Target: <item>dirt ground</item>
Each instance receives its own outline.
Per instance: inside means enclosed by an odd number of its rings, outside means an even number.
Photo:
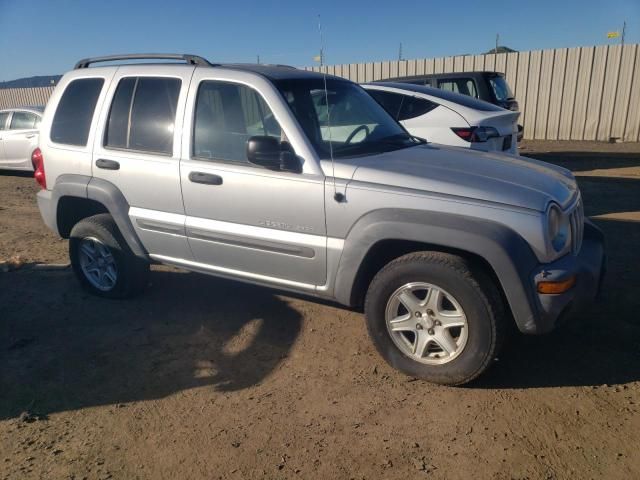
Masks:
[[[96,299],[80,291],[69,269],[38,269],[33,263],[67,263],[66,245],[43,226],[35,202],[36,184],[29,176],[0,173],[0,261],[18,255],[26,265],[0,275],[0,479],[236,479],[259,478],[345,479],[414,478],[445,479],[488,478],[497,479],[640,478],[640,145],[561,142],[526,142],[522,153],[569,167],[579,176],[588,215],[606,231],[609,263],[603,298],[587,313],[553,334],[541,337],[513,336],[489,373],[465,388],[445,388],[410,379],[388,367],[372,348],[361,314],[252,286],[162,267],[153,267],[151,287],[141,297],[123,302]]]

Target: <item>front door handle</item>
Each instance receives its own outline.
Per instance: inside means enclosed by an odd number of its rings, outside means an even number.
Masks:
[[[31,139],[31,138],[35,137],[36,134],[27,134],[26,137],[27,139]]]
[[[119,170],[120,166],[119,162],[112,160],[103,159],[100,159],[96,160],[95,164],[98,168],[110,170]]]
[[[203,172],[191,171],[188,177],[191,182],[195,183],[211,185],[222,185],[223,181],[222,177],[218,175],[205,173]]]

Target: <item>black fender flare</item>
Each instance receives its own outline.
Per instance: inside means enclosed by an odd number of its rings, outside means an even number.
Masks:
[[[58,201],[63,197],[71,197],[86,198],[97,202],[104,206],[111,215],[132,252],[139,257],[148,260],[148,254],[136,233],[128,214],[130,206],[121,191],[112,183],[102,179],[88,176],[72,174],[65,174],[58,177],[52,191],[51,199],[52,203],[51,207],[56,216],[56,231],[57,229]]]
[[[367,254],[378,242],[390,240],[409,240],[447,249],[470,253],[482,258],[495,272],[517,325],[522,332],[535,333],[538,310],[530,274],[539,262],[526,241],[518,234],[504,225],[492,221],[462,215],[406,209],[379,209],[363,216],[352,227],[346,237],[335,280],[335,297],[342,304],[353,306],[356,299],[356,281],[359,270]]]

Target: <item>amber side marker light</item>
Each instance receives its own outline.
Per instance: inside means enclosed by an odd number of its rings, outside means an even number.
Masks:
[[[564,280],[560,281],[540,281],[537,285],[537,292],[544,294],[560,294],[565,292],[572,288],[576,283],[576,276],[572,274],[572,276]]]

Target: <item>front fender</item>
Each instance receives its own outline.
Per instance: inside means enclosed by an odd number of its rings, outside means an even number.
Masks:
[[[415,241],[446,249],[453,249],[479,256],[492,267],[498,279],[519,329],[524,332],[536,333],[537,305],[534,296],[533,287],[530,283],[530,273],[539,262],[525,240],[515,232],[502,224],[473,217],[405,209],[380,209],[372,212],[360,218],[348,233],[336,275],[335,297],[340,303],[353,306],[356,299],[355,282],[360,268],[367,254],[378,242],[390,240]]]

